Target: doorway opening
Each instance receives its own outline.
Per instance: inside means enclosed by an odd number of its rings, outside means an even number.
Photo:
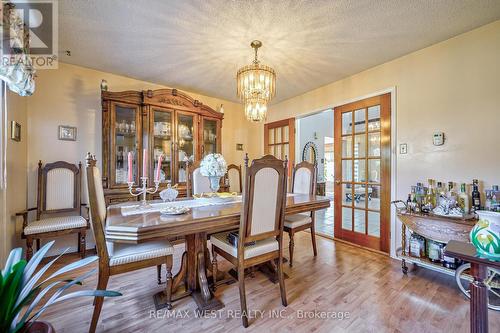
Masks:
[[[333,109],[329,109],[296,119],[296,163],[303,161],[317,164],[317,193],[330,197],[331,203],[330,208],[315,212],[315,228],[316,234],[332,238],[334,237],[334,206],[333,202],[334,190],[334,142],[333,136],[334,128]]]

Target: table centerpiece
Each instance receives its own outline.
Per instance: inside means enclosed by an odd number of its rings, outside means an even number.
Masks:
[[[210,187],[213,192],[217,192],[220,187],[220,178],[226,174],[227,170],[227,164],[222,154],[216,153],[212,153],[205,156],[201,162],[200,167],[200,173],[204,176],[208,177],[210,182]]]

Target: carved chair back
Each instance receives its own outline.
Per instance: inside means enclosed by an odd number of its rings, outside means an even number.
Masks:
[[[210,182],[208,177],[202,175],[200,167],[200,161],[197,161],[193,163],[188,163],[187,168],[187,180],[186,184],[187,190],[187,198],[194,194],[208,193],[212,191],[210,187]]]
[[[80,198],[81,178],[81,162],[77,165],[63,161],[59,161],[42,165],[42,161],[39,161],[38,166],[37,206],[37,221],[45,214],[68,213],[72,213],[81,214],[81,202]]]
[[[241,193],[242,191],[242,176],[241,165],[230,164],[227,168],[227,177],[229,184],[229,190],[230,192],[234,192]]]
[[[293,171],[292,184],[292,193],[310,194],[314,194],[316,185],[316,167],[314,164],[304,161],[295,166]]]
[[[100,172],[96,165],[96,160],[95,156],[88,153],[86,159],[86,170],[88,190],[90,210],[92,231],[93,231],[95,241],[98,255],[101,260],[107,263],[109,261],[109,257],[106,245],[105,234],[104,227],[105,229],[106,217],[107,213],[103,190],[101,173]]]
[[[238,257],[242,258],[245,243],[275,237],[282,238],[286,196],[287,176],[287,161],[280,160],[271,155],[267,155],[261,158],[253,160],[251,166],[248,168],[248,156],[245,161],[246,178],[243,196],[243,210],[241,215],[239,235],[240,239],[238,246]]]

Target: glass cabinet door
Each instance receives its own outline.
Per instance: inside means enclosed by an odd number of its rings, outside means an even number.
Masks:
[[[111,185],[123,186],[127,184],[128,176],[128,153],[132,151],[133,157],[133,181],[137,183],[138,160],[137,151],[138,138],[140,137],[137,132],[140,130],[139,109],[137,106],[131,106],[124,104],[114,104],[112,108],[112,128],[111,147],[112,151],[111,162]]]
[[[219,145],[218,138],[218,121],[215,119],[203,118],[202,142],[201,149],[202,159],[205,155],[218,152],[218,143]]]
[[[176,142],[177,166],[177,181],[181,183],[186,182],[187,175],[186,164],[186,160],[189,159],[191,164],[195,160],[196,148],[196,140],[195,115],[186,113],[177,112],[177,138]]]
[[[151,129],[153,141],[152,144],[151,159],[152,157],[151,163],[153,167],[153,173],[151,179],[155,179],[158,165],[157,162],[160,155],[163,155],[160,171],[160,183],[167,183],[168,181],[172,181],[173,152],[173,115],[172,111],[157,109],[153,109],[152,118],[152,129]]]

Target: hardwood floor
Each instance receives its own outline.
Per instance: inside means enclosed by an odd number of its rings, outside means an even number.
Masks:
[[[240,309],[238,284],[220,286],[215,293],[225,305],[216,318],[195,318],[195,305],[191,298],[186,298],[174,303],[175,318],[167,318],[164,311],[156,314],[158,318],[150,316],[154,312],[153,295],[164,287],[156,285],[156,269],[153,268],[111,277],[108,289],[122,291],[123,297],[105,300],[97,331],[104,332],[314,332],[469,332],[469,305],[456,286],[453,278],[420,268],[404,276],[401,271],[399,262],[388,257],[320,237],[317,238],[318,257],[313,258],[309,233],[298,233],[295,237],[294,267],[284,266],[290,278],[285,281],[289,306],[285,309],[281,304],[278,284],[271,284],[265,276],[258,272],[246,282],[247,302],[249,311],[263,311],[262,317],[251,319],[249,329],[242,328],[240,317],[235,317]],[[42,316],[43,320],[51,321],[57,332],[88,332],[92,311],[92,299],[82,298],[76,300],[55,305]],[[343,319],[298,318],[302,312],[332,315],[346,312],[349,316]],[[500,313],[489,311],[490,332],[500,331]],[[175,247],[174,272],[178,271],[183,245]],[[230,266],[219,256],[219,269],[227,270]],[[85,288],[95,288],[96,278],[86,280]],[[274,310],[283,310],[280,318],[272,318],[268,315]],[[78,259],[76,254],[62,259],[60,264]]]

